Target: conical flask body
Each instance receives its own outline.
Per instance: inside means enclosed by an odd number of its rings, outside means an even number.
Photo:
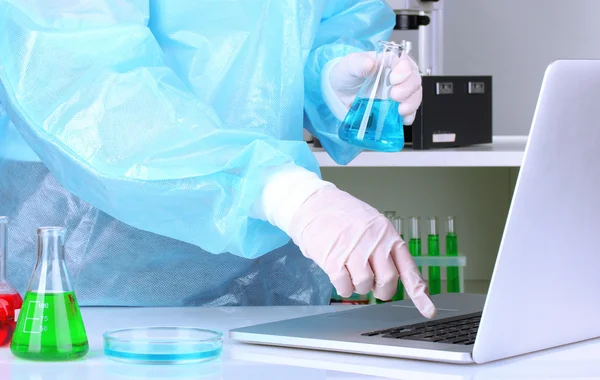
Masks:
[[[46,361],[55,361],[76,359],[85,355],[89,349],[87,336],[75,294],[71,286],[64,257],[64,229],[59,227],[47,227],[38,229],[38,255],[35,267],[22,306],[11,345],[11,350],[15,356],[27,359]]]
[[[378,45],[375,64],[371,73],[365,80],[344,119],[337,133],[341,140],[365,149],[386,152],[398,152],[404,147],[404,127],[403,118],[399,113],[399,103],[391,98],[390,92],[393,87],[390,81],[390,75],[399,62],[405,48],[405,43],[401,44],[381,41]]]

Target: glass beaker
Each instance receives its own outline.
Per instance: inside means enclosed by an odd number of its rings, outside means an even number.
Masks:
[[[23,307],[18,319],[16,328],[11,345],[11,351],[18,357],[34,360],[49,361],[69,360],[83,357],[88,351],[88,339],[75,295],[72,289],[64,259],[64,243],[65,229],[60,227],[46,227],[38,229],[38,258],[23,303]]]
[[[359,91],[338,132],[340,139],[351,144],[370,150],[386,152],[393,152],[400,151],[404,146],[404,132],[403,117],[398,113],[399,103],[391,99],[389,92],[392,88],[389,77],[393,69],[398,63],[406,47],[406,40],[399,44],[394,42],[380,41],[377,48],[376,57],[376,64],[370,76],[368,76]]]
[[[8,255],[8,218],[4,216],[0,216],[0,347],[10,343],[15,329],[15,311],[21,308],[22,304],[22,299],[20,295],[12,285],[8,281],[6,277],[6,268]]]

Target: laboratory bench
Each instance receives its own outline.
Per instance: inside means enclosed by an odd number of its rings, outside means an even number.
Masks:
[[[33,380],[58,379],[62,380],[129,379],[221,379],[225,380],[252,379],[369,379],[386,378],[409,379],[549,379],[600,378],[600,339],[580,343],[481,365],[468,365],[448,364],[286,348],[256,346],[235,342],[228,338],[228,331],[233,328],[259,323],[333,311],[362,306],[332,305],[333,306],[186,308],[127,308],[83,307],[82,312],[89,339],[90,351],[84,358],[73,362],[50,363],[31,362],[15,358],[7,347],[0,348],[0,380]],[[118,363],[104,357],[102,334],[108,330],[137,326],[192,326],[223,331],[225,338],[223,353],[220,360],[190,365],[153,366]]]

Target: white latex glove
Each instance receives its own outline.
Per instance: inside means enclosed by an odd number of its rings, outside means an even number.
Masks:
[[[427,287],[406,245],[387,218],[372,207],[331,185],[319,189],[309,196],[296,212],[289,226],[289,234],[305,256],[315,261],[327,274],[341,297],[349,297],[352,293],[367,294],[371,289],[376,297],[383,300],[391,300],[397,289],[399,276],[409,296],[421,314],[428,318],[433,318],[437,311],[428,294]]]
[[[274,167],[264,172],[264,185],[260,195],[249,211],[251,217],[265,220],[278,227],[290,236],[305,256],[313,260],[324,270],[340,295],[346,298],[353,293],[366,294],[372,290],[378,299],[390,300],[396,292],[399,276],[412,302],[426,318],[432,318],[437,311],[427,293],[427,287],[406,245],[387,218],[367,204],[340,190],[332,184],[322,180],[314,173],[290,163],[279,167]]]
[[[342,120],[349,109],[366,77],[372,74],[376,66],[376,52],[367,52],[353,53],[330,62],[323,69],[321,84],[323,95],[326,103],[338,119]],[[390,74],[390,82],[393,86],[389,95],[394,101],[399,102],[398,112],[404,119],[404,124],[410,125],[415,121],[416,112],[422,101],[422,80],[416,62],[408,55],[403,53]]]

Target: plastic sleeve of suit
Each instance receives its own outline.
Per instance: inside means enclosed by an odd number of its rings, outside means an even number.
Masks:
[[[0,103],[0,127],[5,127],[5,125],[7,125],[9,121],[8,115],[4,109],[1,102]],[[5,128],[0,128],[0,131],[3,131],[4,129]],[[2,134],[1,136],[0,134],[0,138],[3,138]]]
[[[367,0],[361,1],[349,0],[329,1],[320,24],[312,50],[305,67],[306,94],[305,99],[305,110],[310,122],[307,128],[311,134],[317,137],[325,149],[336,163],[343,165],[350,163],[362,150],[352,146],[339,139],[338,132],[341,122],[327,105],[324,99],[321,87],[321,74],[325,66],[331,61],[351,53],[374,50],[377,41],[389,39],[395,23],[395,16],[393,10],[382,0]]]
[[[3,107],[1,101],[0,103],[0,141],[2,141],[8,137],[4,135],[7,134],[7,126],[9,122],[9,118],[8,115]],[[3,156],[2,152],[0,152],[0,161],[2,160],[2,156]]]
[[[87,1],[63,0],[59,2],[0,0],[0,98],[20,133],[51,172],[68,191],[112,216],[134,227],[194,244],[212,253],[228,252],[242,257],[255,258],[289,242],[289,237],[278,228],[265,221],[249,218],[248,211],[261,192],[263,171],[291,162],[318,174],[318,163],[303,141],[280,141],[261,133],[224,127],[214,111],[191,92],[165,62],[162,50],[148,27],[149,6],[147,1],[121,0]]]

